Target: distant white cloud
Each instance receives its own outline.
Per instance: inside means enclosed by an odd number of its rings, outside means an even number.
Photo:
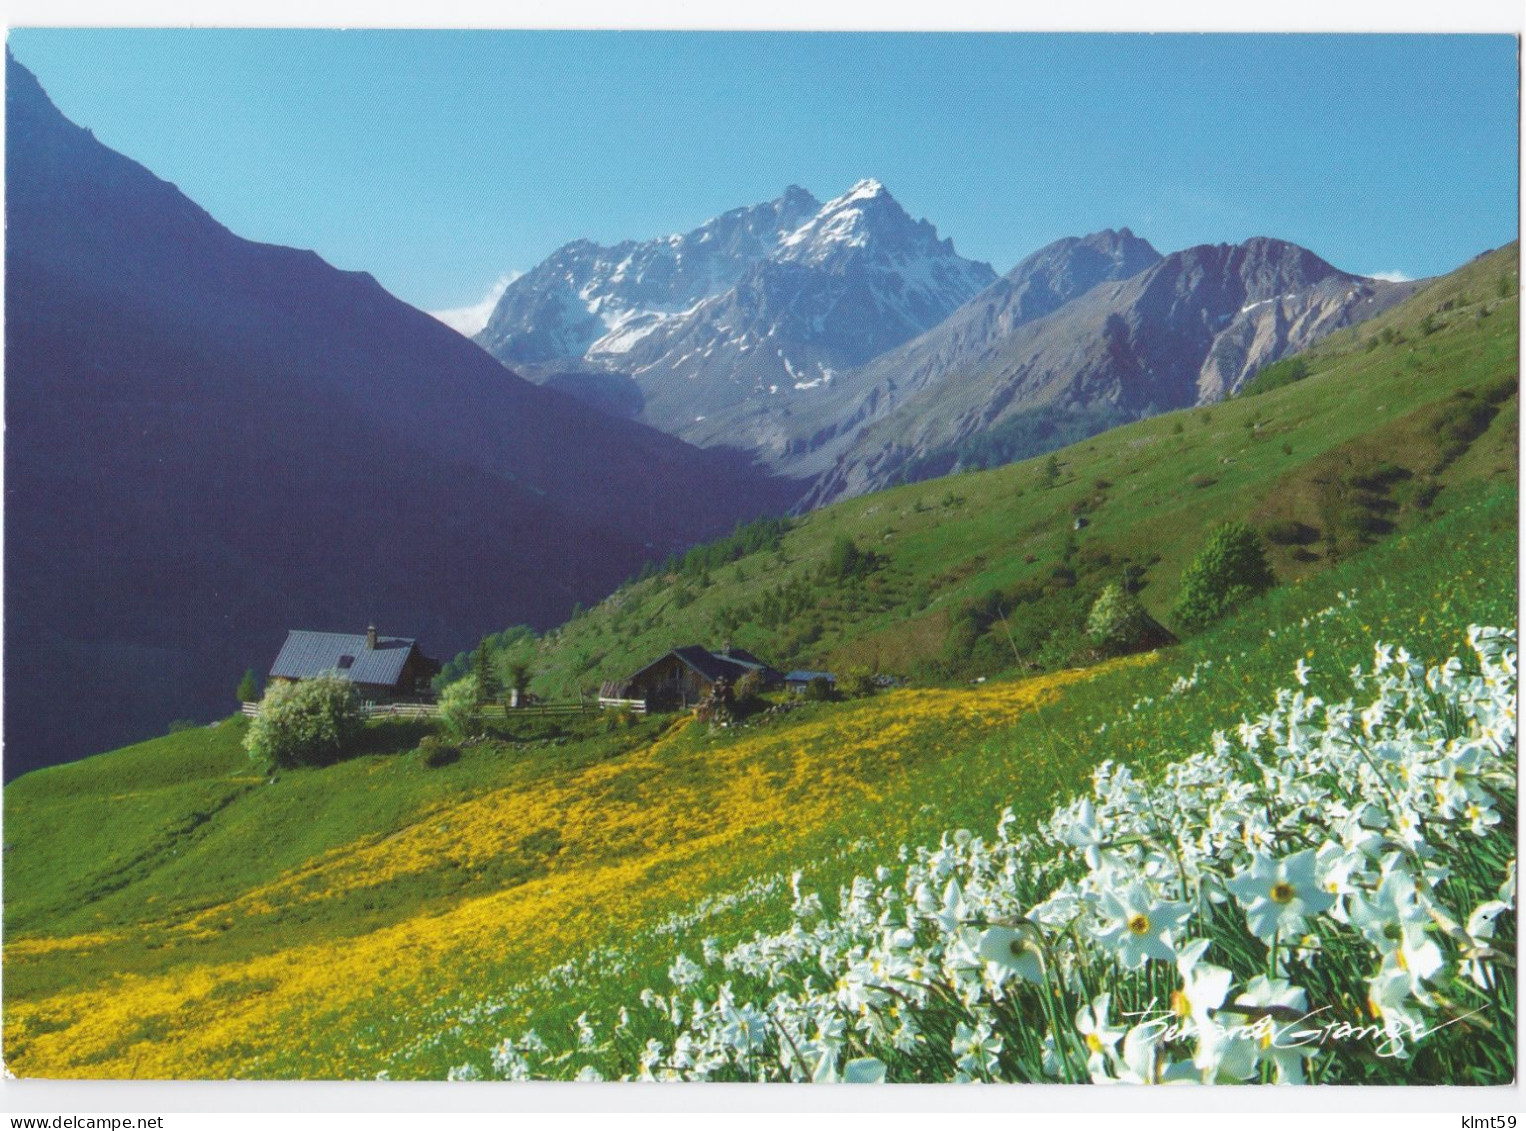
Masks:
[[[1414,277],[1402,271],[1394,270],[1388,271],[1370,272],[1367,277],[1383,281],[1400,282],[1413,281]]]
[[[494,308],[508,286],[523,273],[518,271],[501,275],[481,300],[468,306],[439,311],[429,311],[431,315],[465,336],[470,337],[481,331],[485,326]]]

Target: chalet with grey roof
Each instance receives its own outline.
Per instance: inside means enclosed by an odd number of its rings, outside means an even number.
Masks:
[[[296,682],[328,673],[352,682],[363,699],[375,702],[430,698],[430,681],[440,666],[421,652],[415,639],[379,635],[374,625],[361,634],[291,630],[268,675],[271,681]]]
[[[818,679],[823,681],[830,687],[835,689],[836,681],[834,673],[828,671],[808,670],[793,670],[785,675],[784,682],[787,689],[795,695],[803,695],[808,689],[810,684]]]

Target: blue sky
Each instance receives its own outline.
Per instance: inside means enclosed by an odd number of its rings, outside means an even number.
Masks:
[[[862,177],[879,178],[914,216],[929,218],[965,254],[1004,270],[1053,238],[1128,225],[1162,250],[1269,234],[1305,245],[1347,271],[1421,276],[1445,271],[1518,235],[1516,45],[1512,36],[1149,35],[19,30],[8,41],[67,116],[182,189],[238,234],[313,249],[341,268],[368,270],[397,295],[428,310],[470,304],[504,274],[529,268],[562,243],[583,236],[606,242],[684,231],[729,208],[774,197],[794,182],[827,199]]]

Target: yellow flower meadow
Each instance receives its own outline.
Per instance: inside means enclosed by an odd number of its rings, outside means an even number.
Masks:
[[[945,757],[1053,699],[1067,685],[1097,674],[1094,669],[968,689],[901,691],[816,712],[808,719],[708,736],[694,723],[680,724],[644,750],[538,781],[534,788],[501,789],[438,808],[388,835],[353,842],[238,898],[182,920],[141,924],[173,957],[164,973],[111,976],[32,999],[8,996],[5,1020],[9,1068],[19,1076],[153,1078],[261,1076],[263,1064],[278,1054],[313,1078],[365,1075],[378,1050],[360,1043],[335,1053],[330,1029],[353,1005],[384,996],[400,1010],[422,1010],[460,985],[464,972],[509,959],[524,980],[628,935],[693,902],[708,877],[761,848],[782,849],[829,824],[854,796],[876,800],[910,764]],[[347,938],[337,929],[325,940],[232,959],[219,959],[219,932],[230,922],[310,908],[344,895],[380,893],[401,879],[473,871],[545,829],[558,846],[541,873],[513,886]],[[120,935],[6,940],[7,971],[38,963],[68,962],[72,953],[127,939]]]

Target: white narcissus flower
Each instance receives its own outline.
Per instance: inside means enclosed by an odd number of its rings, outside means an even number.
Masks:
[[[884,1083],[887,1068],[883,1061],[872,1057],[863,1057],[850,1060],[844,1065],[840,1074],[836,1069],[836,1052],[827,1051],[821,1055],[812,1077],[812,1083]]]
[[[1379,952],[1385,964],[1402,972],[1408,980],[1409,991],[1419,997],[1425,995],[1421,982],[1432,977],[1444,964],[1443,953],[1427,932],[1433,920],[1418,900],[1415,879],[1401,867],[1388,871],[1371,898],[1361,894],[1352,897],[1349,910],[1350,921]]]
[[[1491,827],[1499,823],[1500,816],[1489,800],[1469,801],[1463,808],[1461,815],[1462,820],[1466,821],[1470,832],[1475,836],[1481,836]]]
[[[1088,1052],[1088,1069],[1094,1079],[1100,1074],[1106,1076],[1106,1064],[1117,1061],[1116,1045],[1127,1032],[1124,1028],[1111,1024],[1108,1018],[1110,1003],[1110,994],[1104,992],[1077,1013],[1075,1023]]]
[[[1173,962],[1177,954],[1171,943],[1172,932],[1179,930],[1190,914],[1190,906],[1185,903],[1161,900],[1154,896],[1142,882],[1136,880],[1119,890],[1104,892],[1099,899],[1099,911],[1107,925],[1093,931],[1098,940],[1113,948],[1121,965],[1128,969],[1138,969],[1150,958]]]
[[[1333,903],[1328,912],[1332,918],[1343,923],[1348,921],[1342,900],[1359,890],[1354,877],[1364,870],[1369,858],[1361,851],[1336,841],[1327,841],[1316,850],[1316,871],[1324,891],[1332,897]]]
[[[1177,963],[1183,982],[1183,988],[1174,992],[1171,999],[1172,1012],[1188,1025],[1197,1038],[1193,1062],[1205,1082],[1241,1080],[1249,1079],[1255,1071],[1255,1055],[1244,1043],[1229,1038],[1223,1025],[1215,1018],[1214,1013],[1223,1003],[1232,984],[1232,973],[1227,969],[1201,961],[1209,946],[1209,941],[1200,939],[1184,945],[1179,954]]]
[[[1066,813],[1059,836],[1061,842],[1083,850],[1083,856],[1090,869],[1100,868],[1102,859],[1100,846],[1108,840],[1107,831],[1097,818],[1095,806],[1090,798],[1083,798],[1073,811]]]
[[[1003,1048],[1003,1040],[993,1033],[988,1023],[981,1021],[973,1030],[961,1020],[951,1041],[951,1050],[956,1058],[956,1065],[967,1080],[992,1076],[997,1064],[997,1058]]]
[[[1259,975],[1247,982],[1246,991],[1236,998],[1236,1005],[1268,1011],[1246,1025],[1251,1031],[1258,1055],[1273,1062],[1278,1084],[1304,1084],[1303,1060],[1315,1054],[1316,1047],[1298,1038],[1299,1023],[1286,1017],[1290,1011],[1302,1016],[1307,1010],[1307,997],[1305,991],[1282,979],[1270,979],[1263,975]],[[1235,1032],[1232,1028],[1228,1033],[1232,1038]]]
[[[1369,1010],[1384,1022],[1386,1040],[1389,1046],[1385,1051],[1397,1055],[1403,1055],[1405,1036],[1416,1039],[1426,1031],[1427,1026],[1414,1009],[1416,1003],[1412,993],[1412,980],[1406,972],[1396,966],[1386,963],[1380,973],[1367,980]]]
[[[1467,934],[1475,940],[1487,940],[1493,937],[1496,927],[1497,916],[1511,909],[1508,903],[1498,900],[1491,900],[1481,904],[1470,914],[1466,928]]]
[[[1232,973],[1226,969],[1200,960],[1210,945],[1208,940],[1195,940],[1182,947],[1178,957],[1178,970],[1183,980],[1183,987],[1172,994],[1172,1010],[1182,1019],[1190,1021],[1200,1031],[1215,1025],[1211,1012],[1221,1006],[1232,983]]]
[[[749,1002],[739,1008],[728,1006],[724,1012],[724,1020],[720,1034],[723,1041],[732,1047],[747,1052],[761,1047],[766,1037],[767,1031],[766,1018]]]
[[[1502,901],[1492,900],[1481,904],[1470,914],[1465,930],[1468,937],[1464,952],[1465,961],[1461,964],[1460,973],[1484,990],[1491,988],[1490,964],[1487,960],[1494,956],[1489,944],[1495,934],[1497,917],[1508,911],[1510,907]]]
[[[692,960],[688,958],[686,954],[680,953],[668,970],[669,979],[677,986],[682,988],[700,981],[704,974],[703,968]]]
[[[1044,962],[1036,928],[1026,924],[1018,927],[999,925],[991,927],[981,934],[978,949],[981,958],[1028,981],[1041,982],[1044,978]]]
[[[947,934],[955,934],[969,915],[969,909],[957,879],[951,878],[946,885],[941,903],[931,916]]]
[[[1297,934],[1303,933],[1306,916],[1323,913],[1333,906],[1335,899],[1320,883],[1317,871],[1315,850],[1309,849],[1278,860],[1259,854],[1254,858],[1251,867],[1237,874],[1227,885],[1245,910],[1248,928],[1259,938],[1270,944],[1280,933]]]

